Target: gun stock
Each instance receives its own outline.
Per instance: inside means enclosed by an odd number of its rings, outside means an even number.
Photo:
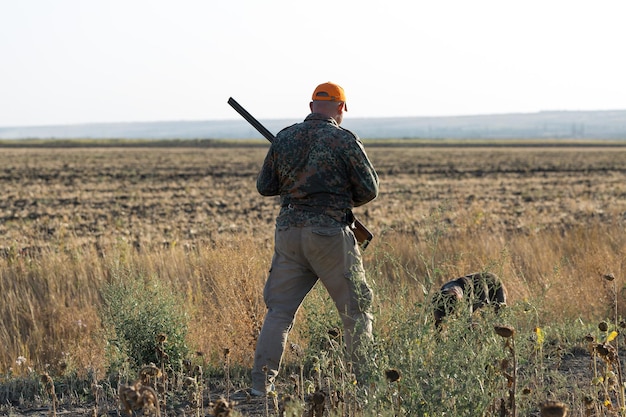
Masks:
[[[234,99],[231,96],[228,100],[228,104],[232,107],[262,135],[270,142],[274,142],[275,136],[247,111]],[[372,232],[355,217],[354,223],[350,227],[353,232],[358,243],[361,245],[362,249],[365,249],[373,238]]]
[[[361,246],[363,250],[367,247],[374,236],[372,232],[363,224],[355,217],[355,221],[350,227],[354,234],[357,241]]]

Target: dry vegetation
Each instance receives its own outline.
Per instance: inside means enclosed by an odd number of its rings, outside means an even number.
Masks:
[[[157,280],[176,296],[189,318],[188,342],[197,362],[206,369],[223,369],[227,362],[234,377],[228,384],[245,384],[256,336],[263,319],[262,287],[272,254],[273,220],[278,208],[276,199],[260,197],[255,190],[255,178],[267,147],[250,145],[246,147],[14,148],[0,151],[3,191],[0,201],[2,245],[0,252],[0,357],[0,376],[5,383],[32,371],[60,378],[71,373],[78,379],[101,378],[112,368],[105,327],[102,323],[103,287],[116,280]],[[434,288],[445,280],[479,270],[489,270],[501,276],[509,291],[509,305],[532,313],[525,330],[578,322],[585,333],[599,320],[621,318],[626,212],[626,147],[577,147],[487,146],[475,147],[369,146],[368,152],[381,177],[380,198],[355,213],[375,234],[375,239],[365,252],[365,261],[378,296],[377,312],[378,336],[383,340],[394,338],[393,315],[398,310],[405,312],[423,304]],[[333,321],[331,306],[322,321],[317,306],[325,305],[323,294],[313,293],[301,312],[291,341],[306,347],[317,322]],[[413,326],[431,326],[427,317],[421,314]],[[607,273],[615,277],[614,282],[601,279]]]

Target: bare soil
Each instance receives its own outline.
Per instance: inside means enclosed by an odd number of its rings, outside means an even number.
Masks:
[[[203,244],[236,234],[251,234],[263,241],[271,241],[279,199],[260,197],[255,188],[255,180],[266,150],[263,146],[235,148],[123,148],[3,149],[0,156],[3,191],[0,201],[0,232],[5,237],[2,251],[37,251],[43,246],[70,238],[84,244],[96,244],[103,239],[125,239],[138,245]],[[389,230],[400,233],[418,234],[415,225],[432,211],[445,204],[461,209],[460,213],[484,216],[482,222],[493,228],[522,231],[552,226],[565,227],[616,216],[626,211],[626,147],[371,147],[368,152],[380,175],[381,187],[378,199],[354,212],[378,236]],[[447,218],[452,227],[466,227],[461,218]]]

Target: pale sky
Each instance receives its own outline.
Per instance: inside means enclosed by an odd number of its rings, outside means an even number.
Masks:
[[[544,110],[603,110],[626,109],[626,25],[624,21],[626,5],[622,0],[530,0],[518,1],[496,0],[347,0],[343,1],[249,0],[0,0],[0,127],[112,122],[239,119],[239,115],[226,102],[231,95],[259,119],[305,118],[313,89],[321,82],[332,81],[345,87],[350,117],[438,116],[534,112]]]

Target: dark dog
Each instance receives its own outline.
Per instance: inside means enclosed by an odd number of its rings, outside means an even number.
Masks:
[[[493,305],[497,312],[501,307],[506,305],[506,290],[499,277],[492,273],[486,272],[479,272],[460,277],[445,283],[435,295],[434,300],[434,315],[436,327],[440,328],[444,317],[453,313],[456,309],[459,303],[465,301],[470,310],[470,316],[475,311],[487,305]]]

